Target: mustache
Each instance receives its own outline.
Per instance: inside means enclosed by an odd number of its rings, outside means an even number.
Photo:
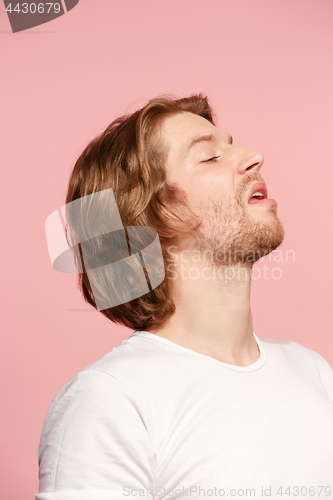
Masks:
[[[236,196],[237,200],[242,200],[244,195],[250,186],[255,182],[265,182],[260,173],[258,172],[249,172],[240,182],[237,189]]]

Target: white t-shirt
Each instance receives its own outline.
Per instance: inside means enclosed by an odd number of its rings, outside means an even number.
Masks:
[[[40,460],[40,489],[34,500],[108,500],[129,498],[168,499],[189,498],[193,499],[230,497],[237,498],[257,497],[284,500],[293,498],[320,499],[333,498],[333,370],[324,358],[317,353],[294,342],[254,336],[260,350],[260,359],[248,366],[234,366],[188,349],[148,332],[134,332],[130,338],[73,377],[57,394],[46,416],[37,453]]]

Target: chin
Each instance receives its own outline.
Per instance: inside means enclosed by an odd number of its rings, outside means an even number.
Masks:
[[[260,210],[248,211],[240,205],[222,210],[221,204],[217,204],[211,210],[207,211],[207,216],[204,210],[203,226],[197,230],[195,248],[201,251],[210,250],[215,254],[223,250],[226,259],[221,259],[221,252],[218,258],[214,259],[215,266],[218,266],[238,264],[240,262],[252,264],[261,258],[270,253],[282,244],[285,232],[282,223],[278,217],[276,206],[261,207]]]
[[[240,225],[239,230],[231,245],[233,249],[239,251],[233,255],[239,255],[239,257],[235,259],[239,262],[247,262],[252,264],[261,258],[269,254],[283,243],[285,232],[282,223],[276,214],[276,209],[274,218],[260,217],[262,218],[245,217]]]
[[[281,221],[276,217],[274,222],[261,224],[257,232],[257,236],[256,240],[258,253],[258,258],[262,257],[269,254],[281,245],[284,239],[285,233],[284,228]],[[253,242],[254,246],[255,248],[255,242]]]

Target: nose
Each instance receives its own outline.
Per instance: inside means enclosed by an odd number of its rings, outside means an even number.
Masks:
[[[254,171],[258,172],[260,169],[264,161],[264,158],[262,154],[258,152],[239,147],[238,155],[237,169],[237,173],[241,174],[245,174],[249,172],[249,171],[253,172]]]

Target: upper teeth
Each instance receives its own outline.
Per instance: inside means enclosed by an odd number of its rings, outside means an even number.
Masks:
[[[252,196],[252,197],[255,196],[259,196],[263,197],[265,195],[263,193],[259,192],[255,192]]]

